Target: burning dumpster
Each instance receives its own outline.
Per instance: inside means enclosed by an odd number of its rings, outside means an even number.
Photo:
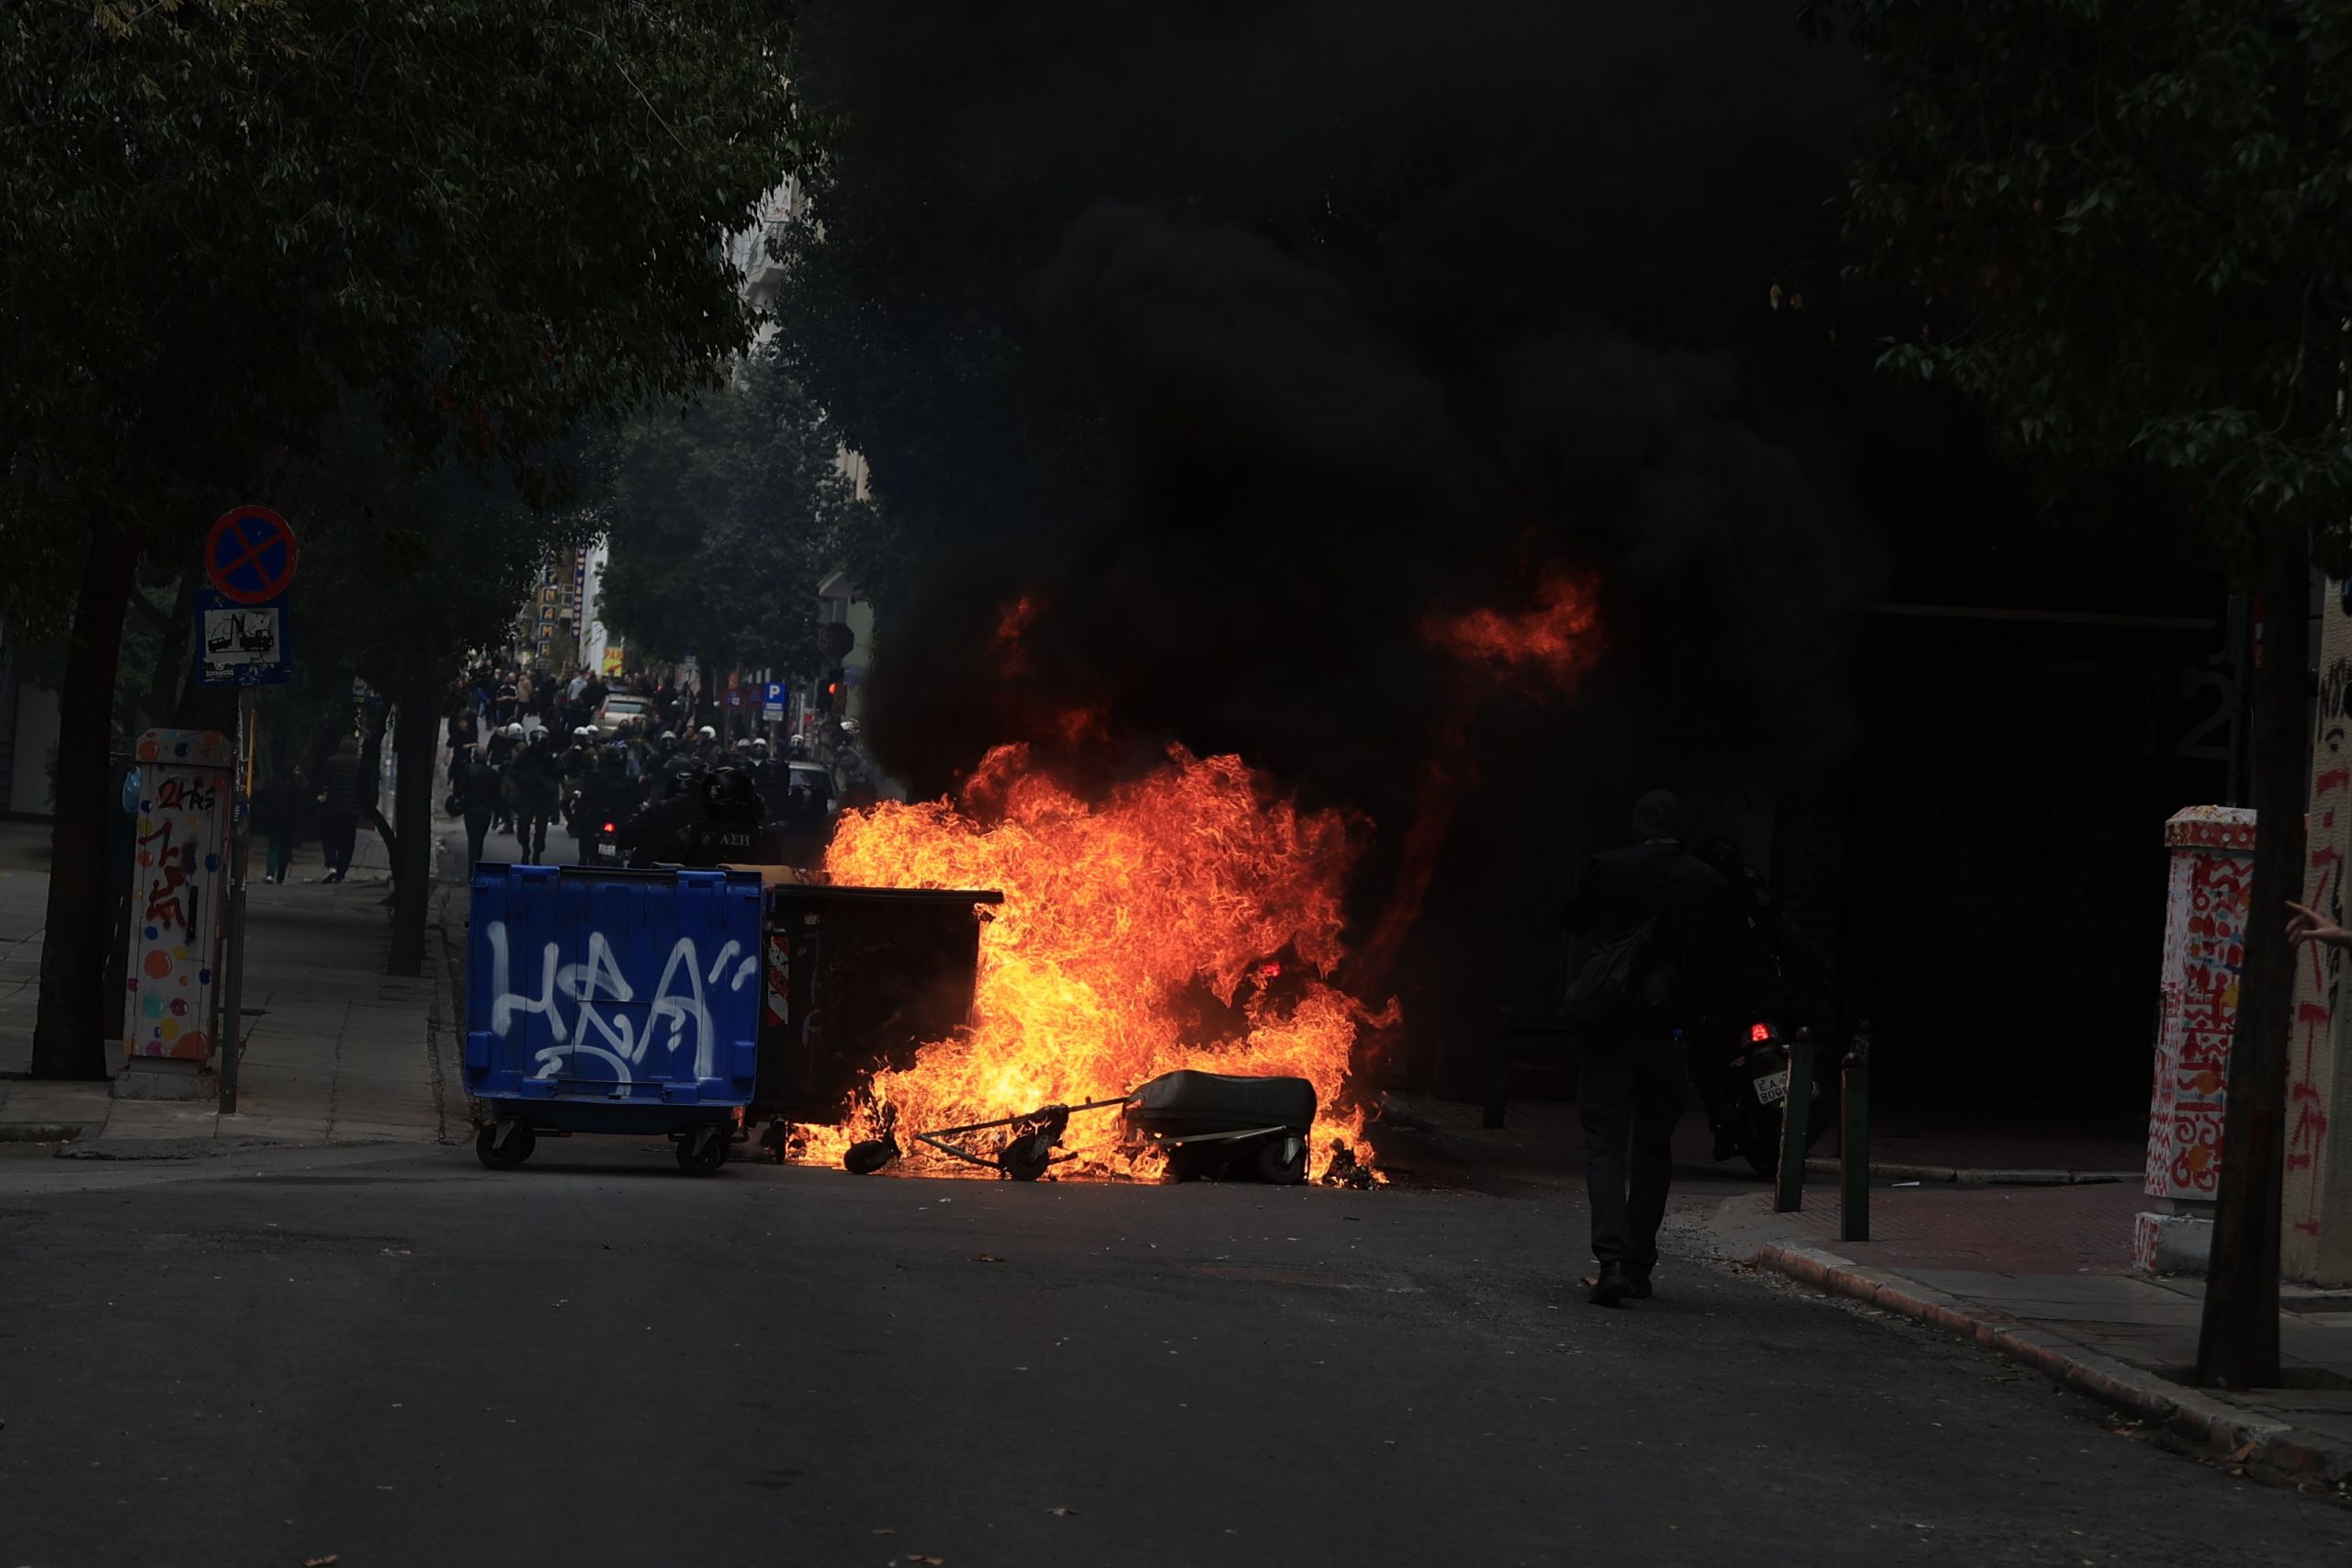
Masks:
[[[763,939],[764,982],[754,1115],[829,1123],[842,1116],[865,1073],[908,1066],[922,1044],[950,1037],[967,1023],[973,1002],[982,921],[1003,896],[996,891],[877,888],[786,882],[766,888]]]

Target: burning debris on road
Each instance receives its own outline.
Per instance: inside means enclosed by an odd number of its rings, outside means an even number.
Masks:
[[[1306,1180],[1311,1134],[1317,1108],[1314,1087],[1295,1077],[1249,1077],[1180,1070],[1160,1075],[1126,1096],[1114,1096],[1073,1105],[1051,1104],[1029,1112],[915,1134],[916,1141],[961,1162],[1018,1180],[1037,1180],[1054,1166],[1076,1160],[1076,1154],[1059,1152],[1072,1115],[1121,1108],[1119,1148],[1133,1173],[1155,1166],[1171,1180],[1245,1175],[1276,1185],[1295,1185]],[[850,1145],[842,1162],[854,1174],[873,1174],[903,1154],[893,1131]],[[1371,1185],[1370,1168],[1358,1163],[1348,1141],[1335,1138],[1325,1184]],[[963,1140],[1000,1130],[1004,1134],[984,1153]]]
[[[1177,1175],[1216,1163],[1165,1120],[1208,1112],[1194,1134],[1250,1133],[1269,1149],[1264,1176],[1305,1179],[1311,1148],[1339,1149],[1351,1168],[1369,1168],[1363,1095],[1350,1080],[1360,1043],[1399,1021],[1396,1005],[1355,997],[1333,979],[1345,958],[1343,893],[1364,825],[1277,795],[1236,756],[1201,758],[1171,746],[1165,762],[1090,801],[1038,766],[1026,747],[1007,746],[988,755],[956,803],[888,804],[843,817],[825,864],[834,881],[874,887],[1001,888],[1004,901],[983,928],[970,1024],[923,1046],[909,1066],[877,1068],[839,1126],[795,1126],[790,1144],[796,1159],[945,1175],[992,1164],[1008,1174],[1043,1174],[1101,1178]],[[1000,1128],[1014,1134],[986,1156],[930,1141]],[[1261,1081],[1204,1097],[1212,1076]],[[1188,1095],[1154,1088],[1170,1074],[1191,1079]],[[1120,1117],[1075,1112],[1125,1104]]]

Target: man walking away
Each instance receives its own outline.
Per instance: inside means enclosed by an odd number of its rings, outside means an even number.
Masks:
[[[478,721],[469,702],[462,700],[451,714],[447,726],[447,746],[453,763],[461,750],[479,744],[480,735]]]
[[[1648,1297],[1671,1172],[1671,1134],[1684,1106],[1686,1072],[1680,1032],[1697,1008],[1685,992],[1704,963],[1722,920],[1728,890],[1722,876],[1683,849],[1677,797],[1654,790],[1634,807],[1633,845],[1601,854],[1589,865],[1562,912],[1567,930],[1594,938],[1591,951],[1569,986],[1564,1011],[1584,1038],[1577,1100],[1586,1148],[1592,1251],[1600,1268],[1589,1298],[1598,1306]]]
[[[452,793],[458,796],[467,831],[469,874],[482,860],[487,834],[502,806],[503,781],[500,772],[479,754],[469,750],[462,755],[452,775]]]
[[[282,885],[291,862],[298,816],[307,786],[298,765],[271,779],[255,792],[252,810],[252,826],[266,837],[266,854],[264,881]]]
[[[507,768],[507,782],[513,798],[517,837],[525,858],[530,863],[544,864],[548,825],[560,804],[563,784],[560,761],[548,731],[543,729],[533,736]]]
[[[518,722],[512,722],[503,728],[493,732],[481,752],[485,760],[503,775],[524,744],[525,728]],[[503,796],[493,821],[493,827],[509,831],[514,830],[509,801]]]
[[[322,881],[338,884],[345,879],[354,852],[357,820],[364,807],[356,737],[345,734],[321,767],[322,840],[328,874]]]

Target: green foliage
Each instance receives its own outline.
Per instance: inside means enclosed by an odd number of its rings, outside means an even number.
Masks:
[[[309,492],[313,509],[334,520],[319,548],[307,548],[290,606],[298,620],[297,658],[328,687],[346,686],[354,673],[395,697],[438,690],[472,653],[503,646],[542,563],[551,553],[589,540],[594,522],[580,506],[533,506],[513,483],[449,465],[420,477],[383,456],[381,427],[355,409],[334,428]],[[558,448],[555,457],[578,461],[571,448]]]
[[[2082,469],[2143,462],[2167,479],[2240,570],[2251,570],[2264,531],[2286,518],[2342,551],[2352,504],[2352,431],[2342,406],[2352,287],[2352,7],[2335,3],[2265,7],[2182,0],[2123,6],[2094,0],[1812,0],[1800,10],[1814,31],[1844,34],[1876,67],[1888,95],[1841,206],[1863,276],[1910,289],[1919,307],[1912,334],[1885,345],[1884,364],[1918,380],[1949,380],[1983,401],[2007,447]]]
[[[49,588],[67,580],[57,514],[140,523],[155,544],[182,541],[226,501],[292,493],[347,392],[365,397],[391,455],[421,469],[455,457],[480,470],[503,465],[533,501],[555,492],[546,448],[582,421],[607,421],[708,385],[753,325],[721,243],[800,157],[804,133],[786,81],[789,8],[770,0],[696,0],[659,6],[609,0],[187,0],[75,6],[52,1],[0,10],[0,339],[10,346],[0,390],[0,468],[15,498],[0,510],[0,545]]]
[[[636,652],[672,660],[692,652],[708,668],[775,667],[804,671],[814,668],[815,589],[831,570],[847,564],[871,590],[886,597],[896,544],[876,507],[856,499],[851,480],[839,466],[836,433],[770,351],[762,349],[746,363],[735,383],[692,408],[629,428],[612,444],[607,490],[594,510],[612,542],[600,600],[602,619]]]

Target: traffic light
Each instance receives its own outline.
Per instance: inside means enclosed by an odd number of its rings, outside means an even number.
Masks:
[[[817,693],[816,705],[819,714],[830,716],[837,713],[842,706],[844,688],[843,671],[838,666],[828,671]]]

